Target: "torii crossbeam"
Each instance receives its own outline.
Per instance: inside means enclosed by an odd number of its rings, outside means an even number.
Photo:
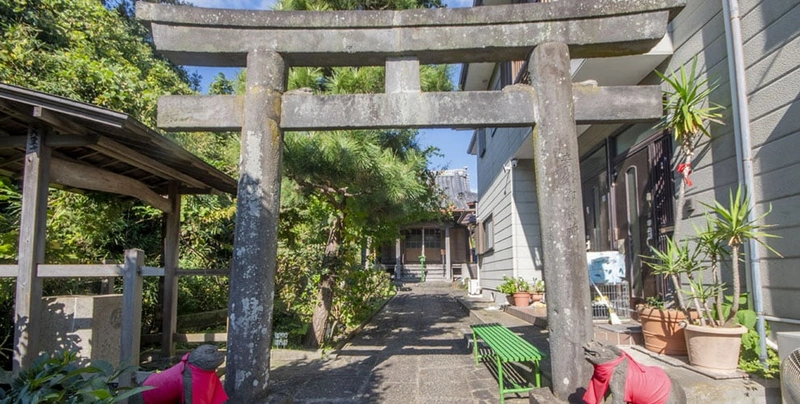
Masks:
[[[325,12],[220,10],[137,2],[137,17],[150,25],[157,49],[179,64],[211,66],[239,66],[248,68],[245,96],[166,96],[159,101],[159,127],[178,130],[242,131],[236,233],[231,276],[230,315],[226,388],[233,402],[258,402],[266,396],[270,355],[283,131],[377,128],[532,126],[545,270],[551,295],[548,307],[554,394],[564,400],[590,378],[589,368],[575,365],[584,362],[581,345],[592,337],[588,274],[584,252],[576,124],[653,121],[661,116],[661,92],[657,86],[623,87],[573,87],[570,77],[570,56],[581,58],[618,56],[646,53],[665,35],[668,19],[683,7],[684,0],[597,0],[590,2],[565,1],[458,9],[433,9],[390,11],[337,11]],[[497,62],[528,59],[532,86],[515,86],[499,92],[420,93],[419,63]],[[292,66],[361,66],[386,65],[386,91],[382,94],[321,96],[286,92],[287,70]]]

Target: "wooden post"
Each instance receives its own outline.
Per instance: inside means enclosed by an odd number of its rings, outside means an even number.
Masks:
[[[14,349],[13,370],[15,374],[29,366],[39,353],[39,330],[42,295],[42,281],[37,275],[37,266],[44,262],[45,252],[47,209],[49,175],[50,149],[44,142],[45,133],[44,129],[31,127],[28,130],[24,168],[18,262],[18,270],[16,282]]]
[[[395,259],[396,257],[395,266],[395,271],[394,269],[395,276],[395,280],[400,280],[402,276],[402,262],[401,243],[401,239],[396,239],[395,246]]]
[[[114,294],[114,289],[116,277],[101,278],[100,293],[102,295]],[[114,260],[104,259],[102,264],[114,264]]]
[[[451,248],[450,244],[451,240],[450,235],[450,226],[445,229],[445,278],[450,281],[452,280],[452,273],[451,252]]]
[[[137,249],[125,250],[125,257],[123,269],[123,293],[120,350],[120,365],[129,364],[138,369],[141,332],[142,288],[142,276],[141,269],[144,264],[144,251]],[[133,372],[127,372],[120,376],[119,385],[123,387],[132,387]]]
[[[263,402],[266,398],[268,384],[272,334],[272,318],[274,303],[274,283],[277,264],[277,231],[280,206],[281,164],[283,133],[279,125],[281,113],[281,97],[286,87],[288,67],[280,54],[271,51],[255,50],[247,55],[247,75],[241,143],[241,152],[237,199],[237,213],[229,298],[229,324],[225,387],[232,403]]]
[[[531,82],[538,100],[538,118],[533,130],[534,160],[541,234],[544,263],[544,275],[548,290],[547,313],[551,352],[553,392],[557,399],[566,401],[582,387],[591,376],[591,368],[584,359],[582,345],[592,338],[592,324],[589,291],[589,283],[584,241],[584,223],[582,209],[578,146],[570,71],[570,59],[568,47],[563,43],[546,43],[536,47],[530,56],[529,67]]]
[[[169,181],[169,200],[171,207],[170,213],[165,214],[166,226],[164,238],[164,289],[162,313],[162,330],[161,353],[162,357],[170,357],[175,356],[174,335],[177,331],[177,310],[178,278],[177,273],[179,257],[179,246],[181,199],[179,192],[180,183],[176,181]]]

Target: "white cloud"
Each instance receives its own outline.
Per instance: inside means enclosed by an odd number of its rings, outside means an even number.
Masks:
[[[198,7],[216,8],[239,9],[266,10],[271,10],[276,2],[276,0],[189,0],[192,4]]]

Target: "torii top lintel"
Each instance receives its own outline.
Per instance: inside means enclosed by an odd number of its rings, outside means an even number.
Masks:
[[[387,58],[414,57],[422,63],[462,63],[524,60],[535,45],[547,42],[563,42],[568,44],[572,58],[605,57],[646,53],[664,36],[670,16],[685,5],[685,0],[596,0],[592,1],[565,1],[449,9],[420,9],[393,11],[265,11],[213,9],[137,2],[137,18],[150,25],[156,47],[175,63],[185,65],[245,67],[247,53],[257,48],[279,52],[291,66],[350,66],[383,65]]]

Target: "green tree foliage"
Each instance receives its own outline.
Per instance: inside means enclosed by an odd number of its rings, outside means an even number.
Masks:
[[[157,98],[166,94],[192,94],[199,81],[154,52],[145,29],[132,17],[133,1],[115,1],[107,7],[95,0],[0,0],[0,81],[66,97],[127,113],[151,127],[155,125]],[[52,263],[97,263],[107,259],[120,263],[125,249],[139,248],[147,252],[146,265],[162,265],[162,212],[137,201],[94,192],[79,194],[51,190],[48,215],[48,238],[46,261]],[[234,205],[231,196],[204,195],[183,197],[180,266],[184,268],[228,268],[232,246]],[[168,136],[227,174],[236,175],[238,155],[238,136],[227,134],[178,134]],[[20,190],[18,182],[0,178],[0,263],[16,263]],[[209,310],[224,308],[227,297],[227,279],[193,278],[181,281],[179,292],[180,312]],[[148,278],[144,284],[143,321],[151,329],[157,325],[160,313],[158,308],[159,280]],[[96,289],[96,284],[79,280],[53,282],[46,280],[45,294],[87,293]],[[0,288],[4,302],[10,302],[2,313],[8,313],[13,302],[14,282],[5,281]]]
[[[145,41],[143,28],[136,22],[106,8],[99,2],[92,0],[0,0],[0,26],[3,38],[0,42],[0,81],[71,98],[131,114],[151,127],[155,125],[156,103],[158,96],[171,93],[190,94],[189,76],[162,58],[155,57],[150,45]]]

